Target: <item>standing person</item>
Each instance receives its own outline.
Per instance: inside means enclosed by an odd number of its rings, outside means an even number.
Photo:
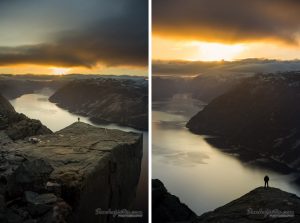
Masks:
[[[265,185],[264,186],[265,188],[270,186],[268,184],[269,179],[270,178],[266,175],[264,178]]]

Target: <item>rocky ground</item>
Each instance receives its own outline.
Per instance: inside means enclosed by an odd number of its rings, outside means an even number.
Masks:
[[[168,193],[161,181],[157,180],[152,180],[153,212],[153,222],[164,223],[176,222],[187,223],[237,223],[235,222],[241,223],[264,222],[268,223],[272,222],[287,223],[295,223],[300,222],[300,198],[295,195],[276,188],[268,187],[270,188],[259,187],[253,190],[239,198],[227,204],[212,211],[205,213],[198,217],[186,205],[181,203],[177,197]]]
[[[99,78],[97,79],[75,80],[67,84],[61,88],[53,95],[48,99],[52,102],[63,108],[67,109],[71,112],[77,114],[89,117],[93,122],[101,124],[106,123],[116,123],[120,125],[132,127],[141,130],[148,130],[148,85],[146,80],[110,79]]]
[[[11,223],[28,222],[72,222],[124,222],[124,219],[105,214],[97,215],[95,211],[100,208],[102,210],[129,209],[134,200],[140,173],[142,153],[142,138],[140,134],[97,128],[87,124],[79,122],[73,124],[64,129],[54,133],[34,131],[34,136],[29,135],[16,138],[10,136],[8,129],[12,123],[5,121],[0,133],[0,222]],[[16,112],[5,99],[1,97],[1,115],[7,120],[12,120],[6,117]]]
[[[199,217],[194,223],[221,222],[219,223],[233,223],[238,222],[242,223],[263,222],[268,222],[293,223],[300,222],[300,198],[295,195],[281,190],[277,188],[271,188],[258,187],[241,197],[211,212],[206,213]]]

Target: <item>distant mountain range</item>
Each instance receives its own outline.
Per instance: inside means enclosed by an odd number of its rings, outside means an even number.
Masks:
[[[292,71],[300,71],[300,60],[285,60],[287,61],[271,59],[250,58],[246,59],[231,61],[184,61],[180,60],[168,61],[161,61],[157,60],[153,61],[153,66],[152,70],[154,75],[177,77],[181,76],[193,76],[197,75],[218,74],[228,75],[232,74],[239,75],[244,74],[267,73],[272,73]]]
[[[253,59],[248,59],[233,61],[217,61],[213,62],[197,61],[153,61],[153,71],[154,75],[152,85],[152,92],[153,100],[157,101],[161,100],[165,100],[172,97],[176,94],[185,93],[189,93],[196,99],[208,102],[226,92],[239,83],[243,79],[259,74],[266,74],[271,73],[275,74],[290,71],[300,71],[300,61],[298,60],[285,61],[251,58]]]

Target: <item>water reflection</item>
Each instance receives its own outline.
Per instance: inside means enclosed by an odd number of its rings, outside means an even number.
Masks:
[[[17,112],[24,114],[30,118],[34,119],[38,119],[45,125],[54,132],[62,129],[77,121],[77,118],[80,117],[80,121],[93,125],[95,125],[88,118],[79,115],[75,115],[71,113],[66,110],[60,108],[55,104],[48,101],[49,95],[45,94],[35,93],[37,94],[27,94],[15,99],[10,101],[13,106]],[[109,124],[101,125],[97,124],[96,126],[100,127],[104,127],[110,129],[119,129],[124,131],[128,131],[139,132],[139,131],[129,127],[120,126],[116,124]]]
[[[153,142],[153,154],[152,158],[153,174],[152,178],[157,178],[162,180],[170,192],[176,195],[193,210],[198,214],[214,209],[231,201],[243,195],[256,187],[263,185],[263,179],[266,174],[270,176],[270,185],[292,193],[300,194],[299,188],[292,184],[292,176],[280,174],[266,169],[256,168],[242,163],[233,156],[222,152],[206,142],[205,137],[190,133],[185,127],[186,121],[191,117],[187,114],[194,114],[199,111],[201,107],[195,108],[195,101],[187,99],[180,109],[180,100],[176,98],[177,99],[163,102],[154,103],[152,116]],[[174,112],[174,104],[181,112]],[[204,103],[199,102],[198,105],[203,106]]]

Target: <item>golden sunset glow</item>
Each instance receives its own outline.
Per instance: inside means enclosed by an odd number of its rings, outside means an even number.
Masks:
[[[69,68],[54,67],[49,68],[51,69],[54,75],[63,75],[68,74],[71,69]]]
[[[229,45],[218,43],[199,42],[195,42],[194,45],[198,48],[199,54],[196,58],[192,58],[192,60],[213,61],[218,61],[222,60],[231,61],[235,59],[239,54],[245,50],[245,46],[243,44]]]
[[[220,60],[230,61],[251,58],[265,58],[281,60],[292,60],[300,58],[300,45],[293,46],[282,43],[274,42],[263,42],[265,41],[255,42],[236,43],[230,44],[218,42],[195,41],[172,38],[165,38],[161,36],[154,35],[152,42],[152,54],[154,60],[176,60],[199,61],[222,61]]]
[[[72,67],[68,68],[64,67],[54,67],[46,65],[19,64],[21,65],[7,66],[2,66],[0,69],[0,74],[35,74],[56,75],[79,74],[93,74],[109,75],[113,74],[118,75],[128,74],[129,75],[144,76],[147,71],[142,67],[127,66],[111,67],[107,67],[100,64],[92,68],[78,67]]]

